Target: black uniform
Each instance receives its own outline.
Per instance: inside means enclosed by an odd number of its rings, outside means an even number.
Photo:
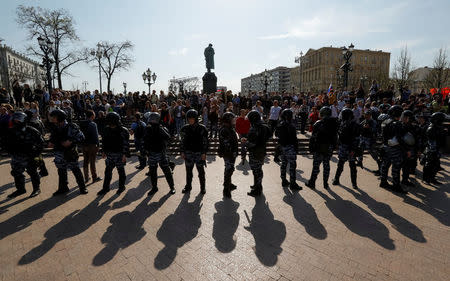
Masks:
[[[224,126],[220,129],[219,136],[219,147],[218,151],[219,157],[223,157],[225,164],[224,177],[224,181],[223,185],[224,187],[223,192],[224,196],[229,197],[231,196],[231,191],[237,187],[232,184],[231,178],[235,169],[235,164],[236,158],[238,154],[238,139],[235,130],[230,126]]]
[[[189,192],[192,188],[193,170],[194,164],[197,168],[200,184],[201,192],[205,193],[206,189],[205,188],[206,183],[205,170],[206,161],[202,160],[202,155],[207,153],[209,143],[208,140],[208,132],[205,126],[197,122],[193,125],[187,124],[181,128],[180,133],[181,138],[180,147],[181,153],[184,153],[185,158],[186,176],[186,184],[185,188],[182,192]]]
[[[439,184],[435,177],[439,170],[440,164],[440,149],[445,143],[445,136],[448,134],[442,125],[442,123],[445,118],[440,112],[438,113],[434,113],[431,118],[431,123],[428,128],[426,134],[427,138],[427,142],[423,162],[424,166],[423,171],[423,180],[428,183]],[[436,115],[441,115],[441,120],[435,120]]]
[[[297,165],[296,162],[298,150],[298,141],[297,136],[296,129],[291,120],[283,120],[275,130],[275,134],[278,139],[281,151],[281,157],[280,174],[282,181],[282,186],[290,186],[293,188],[298,189],[298,185],[296,183],[296,169]],[[289,163],[289,167],[290,183],[286,178],[286,171]]]
[[[417,164],[418,154],[420,151],[421,144],[420,137],[420,129],[416,123],[410,122],[402,124],[402,129],[404,133],[403,140],[405,144],[404,151],[404,162],[402,166],[402,184],[412,186],[413,184],[409,182],[409,176],[415,173],[416,168]]]
[[[360,124],[361,131],[359,144],[360,146],[361,154],[358,158],[358,163],[362,168],[363,164],[363,151],[367,150],[373,159],[377,162],[378,170],[376,174],[380,173],[381,165],[381,161],[378,156],[378,152],[376,147],[377,133],[377,122],[373,119],[364,119]]]
[[[110,184],[112,177],[112,172],[115,166],[116,167],[119,175],[119,188],[117,191],[118,194],[122,193],[125,189],[125,183],[126,179],[125,168],[126,162],[123,162],[123,157],[129,157],[129,139],[130,137],[127,129],[121,125],[114,127],[107,125],[104,130],[102,140],[102,151],[106,156],[105,165],[106,163],[104,180],[103,185],[103,189],[99,192],[99,196],[100,195],[104,194],[110,190]]]
[[[45,134],[45,129],[44,125],[41,120],[37,119],[33,120],[31,119],[28,113],[27,112],[28,120],[27,124],[32,127],[39,131],[42,136],[46,135]],[[43,157],[41,153],[38,157],[39,158],[38,163],[38,168],[40,176],[43,177],[48,176],[48,171],[46,167],[45,160],[44,162]]]
[[[319,171],[320,164],[323,163],[323,179],[324,187],[328,189],[328,183],[330,168],[330,159],[337,142],[337,130],[338,128],[337,119],[332,117],[326,117],[322,119],[317,121],[313,126],[313,130],[312,135],[310,139],[309,146],[310,152],[313,153],[313,167],[310,179],[306,185],[311,188],[315,189],[315,184]]]
[[[246,145],[248,147],[249,155],[249,164],[253,174],[254,180],[254,185],[251,187],[252,191],[248,193],[248,195],[255,196],[259,196],[262,192],[262,188],[263,172],[262,167],[264,163],[264,159],[266,155],[266,150],[267,142],[271,136],[272,133],[269,127],[261,122],[256,123],[252,123],[249,131],[247,140]]]
[[[30,176],[33,188],[32,196],[39,194],[40,186],[40,177],[37,171],[39,163],[39,158],[44,146],[44,141],[40,132],[34,128],[29,126],[15,126],[8,130],[7,139],[6,137],[5,147],[9,154],[11,154],[11,174],[14,178],[15,185],[18,190],[8,196],[8,197],[12,198],[22,194],[26,193],[25,186],[25,178],[24,174],[25,169]]]
[[[52,195],[60,195],[69,192],[67,169],[70,169],[74,175],[81,193],[86,195],[87,191],[83,175],[79,166],[78,160],[79,156],[78,154],[77,145],[84,141],[84,135],[76,124],[65,121],[62,126],[57,125],[53,126],[51,130],[50,143],[54,144],[54,155],[55,157],[54,162],[56,167],[57,167],[59,178],[58,190]],[[65,147],[62,145],[65,141],[70,141],[71,143],[70,147]]]
[[[359,144],[360,128],[359,124],[352,120],[348,120],[346,121],[342,121],[339,127],[338,134],[338,140],[339,144],[338,155],[339,159],[333,185],[340,185],[339,180],[343,170],[345,162],[348,161],[349,163],[351,178],[353,188],[357,189],[357,179],[356,158],[359,148]]]
[[[149,193],[149,196],[153,194],[158,190],[157,183],[157,171],[158,163],[161,168],[165,176],[169,186],[172,194],[175,193],[173,177],[171,171],[166,153],[167,147],[167,142],[170,137],[168,130],[163,126],[157,123],[158,124],[150,124],[145,128],[143,140],[143,147],[148,157],[149,170],[150,178],[152,185],[152,189]]]

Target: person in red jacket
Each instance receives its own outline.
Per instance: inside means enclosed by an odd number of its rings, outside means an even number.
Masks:
[[[248,111],[245,109],[241,109],[240,112],[240,116],[236,119],[236,123],[235,127],[240,139],[245,138],[246,138],[248,133],[250,129],[250,122],[246,117]],[[247,152],[246,146],[241,144],[241,161],[240,165],[244,165]]]
[[[318,121],[319,117],[319,112],[315,106],[314,108],[313,106],[312,111],[309,116],[309,120],[310,124],[309,128],[309,132],[312,132],[313,130],[313,126],[316,121]]]

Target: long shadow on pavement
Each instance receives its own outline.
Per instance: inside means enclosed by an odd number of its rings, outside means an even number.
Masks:
[[[318,218],[314,208],[297,192],[291,192],[289,188],[283,187],[285,194],[283,201],[287,204],[291,206],[294,216],[297,221],[304,226],[306,232],[311,236],[317,239],[323,240],[327,238],[327,232],[325,228],[321,223]]]
[[[250,225],[244,228],[250,232],[254,236],[255,244],[255,253],[259,261],[266,266],[272,266],[276,265],[279,256],[283,250],[281,246],[286,237],[286,227],[281,221],[275,220],[272,211],[271,211],[264,195],[255,198],[255,205],[252,211],[252,219],[250,220],[247,213],[245,213]]]
[[[340,186],[343,188],[354,196],[358,200],[365,204],[371,210],[377,215],[382,217],[390,221],[394,228],[398,231],[403,235],[413,240],[425,244],[426,240],[423,234],[422,230],[412,223],[399,215],[393,212],[392,208],[388,204],[381,202],[377,201],[368,195],[367,193],[360,189],[357,192],[344,186]]]
[[[234,236],[239,224],[240,217],[237,211],[239,204],[231,199],[224,198],[224,200],[216,203],[215,206],[217,212],[215,213],[213,218],[214,220],[212,237],[213,237],[215,241],[215,245],[218,250],[223,253],[228,253],[234,250],[236,246],[236,242]]]
[[[125,211],[113,216],[110,220],[111,224],[102,237],[101,242],[106,246],[93,258],[93,265],[100,266],[105,264],[114,258],[114,257],[120,249],[124,249],[141,240],[146,234],[146,232],[143,227],[145,221],[159,209],[170,196],[169,193],[161,197],[159,201],[148,204],[152,197],[151,196],[147,197],[132,211]]]
[[[187,192],[183,197],[175,212],[167,217],[163,222],[157,233],[158,240],[162,242],[164,246],[157,255],[154,261],[154,265],[156,269],[161,270],[165,269],[172,264],[177,254],[178,249],[188,242],[195,238],[201,225],[200,211],[202,206],[203,195],[199,194],[192,203],[188,203],[189,195]]]
[[[102,197],[98,196],[82,210],[77,210],[68,215],[55,225],[50,228],[44,235],[45,239],[40,245],[34,248],[27,253],[20,259],[18,264],[21,265],[29,264],[37,260],[51,250],[58,242],[68,238],[76,236],[85,231],[101,219],[106,212],[110,209],[110,203],[119,196],[115,195],[100,204],[99,203]]]
[[[336,218],[340,220],[349,230],[358,235],[369,238],[377,244],[389,250],[394,250],[395,246],[393,241],[389,236],[389,231],[384,224],[383,224],[375,218],[367,211],[348,200],[344,200],[331,190],[328,190],[331,196],[331,197],[315,189],[314,191],[324,199],[326,205]]]
[[[31,225],[33,221],[37,220],[41,218],[48,212],[73,199],[78,195],[79,195],[78,188],[74,188],[68,195],[60,197],[51,197],[40,202],[24,210],[10,218],[0,223],[0,240],[10,235],[20,231],[26,228]]]

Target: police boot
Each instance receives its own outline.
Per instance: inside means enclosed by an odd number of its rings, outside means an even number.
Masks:
[[[26,193],[25,184],[25,177],[22,175],[18,176],[16,176],[14,177],[15,185],[17,190],[12,193],[8,195],[8,198],[14,198],[18,196]]]
[[[379,186],[382,188],[389,189],[393,188],[392,187],[392,185],[386,181],[381,181]]]
[[[428,184],[431,184],[431,168],[427,166],[424,166],[423,171],[423,173],[422,180]]]
[[[339,178],[340,180],[341,173],[342,175],[344,165],[344,161],[339,160],[336,172],[334,179],[332,183],[334,185],[339,185],[340,183]]]
[[[403,173],[403,178],[401,182],[402,185],[409,186],[414,186],[414,184],[413,183],[409,181],[409,174],[407,173]]]
[[[192,170],[187,168],[186,171],[186,184],[183,190],[182,189],[182,193],[186,193],[191,191],[192,187],[192,181],[193,175]]]
[[[204,175],[199,177],[200,185],[200,190],[201,194],[205,194],[206,192],[206,180]]]
[[[105,169],[105,174],[103,184],[103,188],[96,194],[100,196],[105,194],[110,191],[110,184],[112,177],[112,169],[114,169],[110,166],[106,166]]]
[[[39,173],[40,177],[45,177],[49,175],[49,174],[44,161],[42,159],[41,161],[40,164],[41,162],[39,169],[40,167],[40,171]]]
[[[292,181],[292,179],[289,185],[289,188],[294,191],[302,190],[302,187],[299,186],[296,182],[297,181]]]
[[[256,184],[255,186],[254,184],[254,189],[253,189],[249,192],[246,194],[249,196],[256,197],[261,195],[262,193],[262,185],[258,184]]]
[[[174,182],[172,172],[170,167],[166,167],[162,168],[164,174],[170,189],[169,193],[171,194],[175,194],[176,192],[174,186]]]
[[[158,190],[157,183],[157,168],[155,167],[151,167],[150,170],[150,179],[152,187],[152,189],[148,192],[148,196],[154,195]]]
[[[316,179],[315,178],[311,178],[307,183],[305,183],[306,186],[312,189],[315,189],[315,183]]]
[[[29,197],[31,198],[35,197],[41,193],[40,188],[40,177],[36,169],[33,169],[35,170],[29,172],[30,176],[32,182],[33,190]]]
[[[58,168],[58,174],[59,178],[58,185],[58,190],[52,194],[54,196],[62,195],[67,193],[70,191],[67,185],[68,185],[67,178],[67,171],[66,169]]]
[[[85,184],[83,175],[80,169],[78,168],[72,170],[74,175],[80,190],[80,194],[87,194],[88,192],[88,191]]]
[[[401,187],[401,185],[399,184],[397,185],[393,185],[392,188],[393,191],[398,192],[403,194],[407,194],[409,192],[405,190]]]
[[[125,192],[125,188],[126,176],[124,167],[120,167],[122,168],[118,168],[119,180],[119,187],[116,193],[116,194],[120,195],[124,190]]]
[[[286,179],[285,175],[283,178],[282,176],[282,186],[285,187],[289,186],[290,184],[290,182]]]
[[[354,189],[358,189],[357,182],[357,174],[356,163],[354,162],[350,162],[350,170],[352,186]]]

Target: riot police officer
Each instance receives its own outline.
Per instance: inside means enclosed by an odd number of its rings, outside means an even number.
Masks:
[[[440,148],[444,143],[444,139],[446,135],[446,130],[442,125],[446,118],[445,114],[441,112],[433,113],[430,119],[430,124],[428,128],[426,133],[427,137],[427,143],[425,151],[424,163],[423,174],[423,179],[426,183],[431,184],[441,184],[435,177],[439,170],[440,164]]]
[[[43,137],[45,134],[45,129],[44,125],[40,119],[38,118],[33,118],[33,113],[30,111],[24,111],[27,116],[26,120],[26,124],[38,130]],[[37,160],[38,164],[38,168],[40,177],[44,177],[48,176],[48,171],[44,160],[42,155],[41,153],[38,157],[39,160]]]
[[[377,131],[377,123],[372,117],[373,114],[371,110],[369,110],[364,113],[364,120],[360,124],[361,129],[360,140],[360,149],[361,154],[358,158],[358,164],[362,169],[363,165],[363,153],[366,149],[377,164],[378,170],[374,172],[375,175],[379,175],[381,167],[381,162],[378,156],[376,147]]]
[[[408,193],[400,186],[400,172],[403,161],[403,147],[402,149],[403,141],[402,139],[403,135],[403,129],[400,121],[399,120],[403,111],[401,106],[395,105],[388,109],[389,119],[382,122],[383,150],[383,157],[380,187],[393,189],[395,191],[402,193]],[[392,164],[392,175],[393,185],[390,185],[387,181],[388,170]]]
[[[11,174],[14,178],[15,185],[17,190],[7,196],[9,198],[13,198],[26,193],[25,184],[25,177],[23,173],[26,171],[30,176],[33,188],[33,190],[30,197],[34,197],[40,194],[40,177],[37,171],[39,158],[44,146],[44,141],[40,132],[34,128],[25,124],[26,114],[22,112],[16,112],[11,116],[12,128],[8,130],[8,134],[4,144],[6,149],[11,156]]]
[[[125,168],[127,157],[129,157],[129,134],[127,129],[122,126],[119,114],[115,112],[109,112],[105,117],[106,126],[103,133],[102,140],[102,155],[105,160],[106,167],[105,168],[105,173],[103,187],[97,194],[99,195],[103,195],[110,191],[110,184],[112,177],[112,172],[115,166],[116,167],[119,175],[119,187],[116,194],[121,194],[125,189],[125,183],[126,179]]]
[[[301,190],[302,188],[297,184],[296,179],[296,169],[297,165],[296,162],[298,150],[298,141],[297,136],[296,129],[292,122],[293,118],[293,113],[291,109],[285,109],[281,114],[281,123],[276,127],[275,134],[278,138],[281,149],[281,161],[280,170],[282,182],[282,186],[289,186],[293,190]],[[286,178],[287,166],[289,163],[289,168],[290,182]]]
[[[160,124],[160,114],[156,112],[151,112],[148,116],[147,120],[148,124],[145,129],[143,137],[143,147],[148,157],[149,171],[152,188],[148,194],[150,196],[154,194],[158,191],[157,182],[157,168],[159,164],[165,176],[170,188],[170,194],[175,194],[174,182],[172,174],[166,154],[167,142],[170,137],[168,130]]]
[[[402,179],[401,184],[408,186],[413,186],[414,184],[409,181],[410,174],[414,174],[416,169],[418,156],[420,149],[419,137],[420,131],[419,127],[415,123],[414,116],[413,112],[409,110],[405,110],[401,116],[401,120],[404,134],[402,139],[405,144],[404,151],[404,162],[402,166]]]
[[[321,119],[315,122],[309,144],[309,149],[312,154],[313,152],[313,167],[310,179],[305,185],[315,190],[315,184],[319,171],[320,164],[323,163],[323,178],[324,188],[328,190],[329,186],[328,183],[330,168],[329,162],[337,142],[337,118],[331,117],[332,111],[328,106],[323,106],[320,110],[319,114]]]
[[[193,171],[194,165],[196,166],[198,173],[200,184],[201,193],[206,194],[206,179],[205,175],[206,155],[209,143],[208,140],[208,133],[206,127],[203,125],[198,123],[198,112],[193,109],[186,112],[186,118],[188,123],[183,126],[180,131],[181,140],[180,144],[181,156],[185,160],[186,174],[186,183],[185,187],[182,191],[183,194],[191,191],[192,187]]]
[[[84,136],[77,125],[73,123],[68,123],[66,119],[67,117],[65,112],[57,108],[50,113],[50,120],[53,125],[51,129],[51,134],[49,142],[49,147],[53,147],[55,157],[54,162],[57,168],[59,177],[58,190],[52,195],[54,196],[61,195],[69,192],[67,169],[70,169],[74,175],[81,194],[87,194],[88,192],[86,188],[84,178],[78,163],[78,154],[77,145],[81,143],[84,139]]]
[[[250,197],[251,196],[255,197],[261,195],[263,186],[262,188],[263,172],[262,167],[264,163],[264,159],[266,155],[266,146],[268,141],[272,134],[270,128],[262,122],[260,112],[253,110],[248,113],[247,117],[251,124],[251,127],[248,134],[248,138],[243,138],[242,141],[247,147],[249,152],[249,164],[252,171],[254,180],[254,184],[251,188],[251,191],[247,193]]]
[[[359,149],[359,145],[360,127],[358,123],[354,121],[354,117],[352,109],[345,108],[341,113],[341,120],[338,131],[338,143],[339,141],[338,157],[339,159],[335,176],[332,185],[339,185],[340,183],[339,179],[343,171],[344,165],[347,160],[349,163],[351,178],[352,185],[354,189],[358,189],[357,182],[356,155]]]
[[[218,151],[219,157],[223,157],[225,165],[224,173],[223,196],[230,198],[232,190],[236,189],[236,185],[232,184],[232,176],[235,169],[235,163],[238,152],[238,140],[236,132],[234,128],[235,115],[230,112],[225,112],[222,117],[222,126],[219,132],[219,147]]]

